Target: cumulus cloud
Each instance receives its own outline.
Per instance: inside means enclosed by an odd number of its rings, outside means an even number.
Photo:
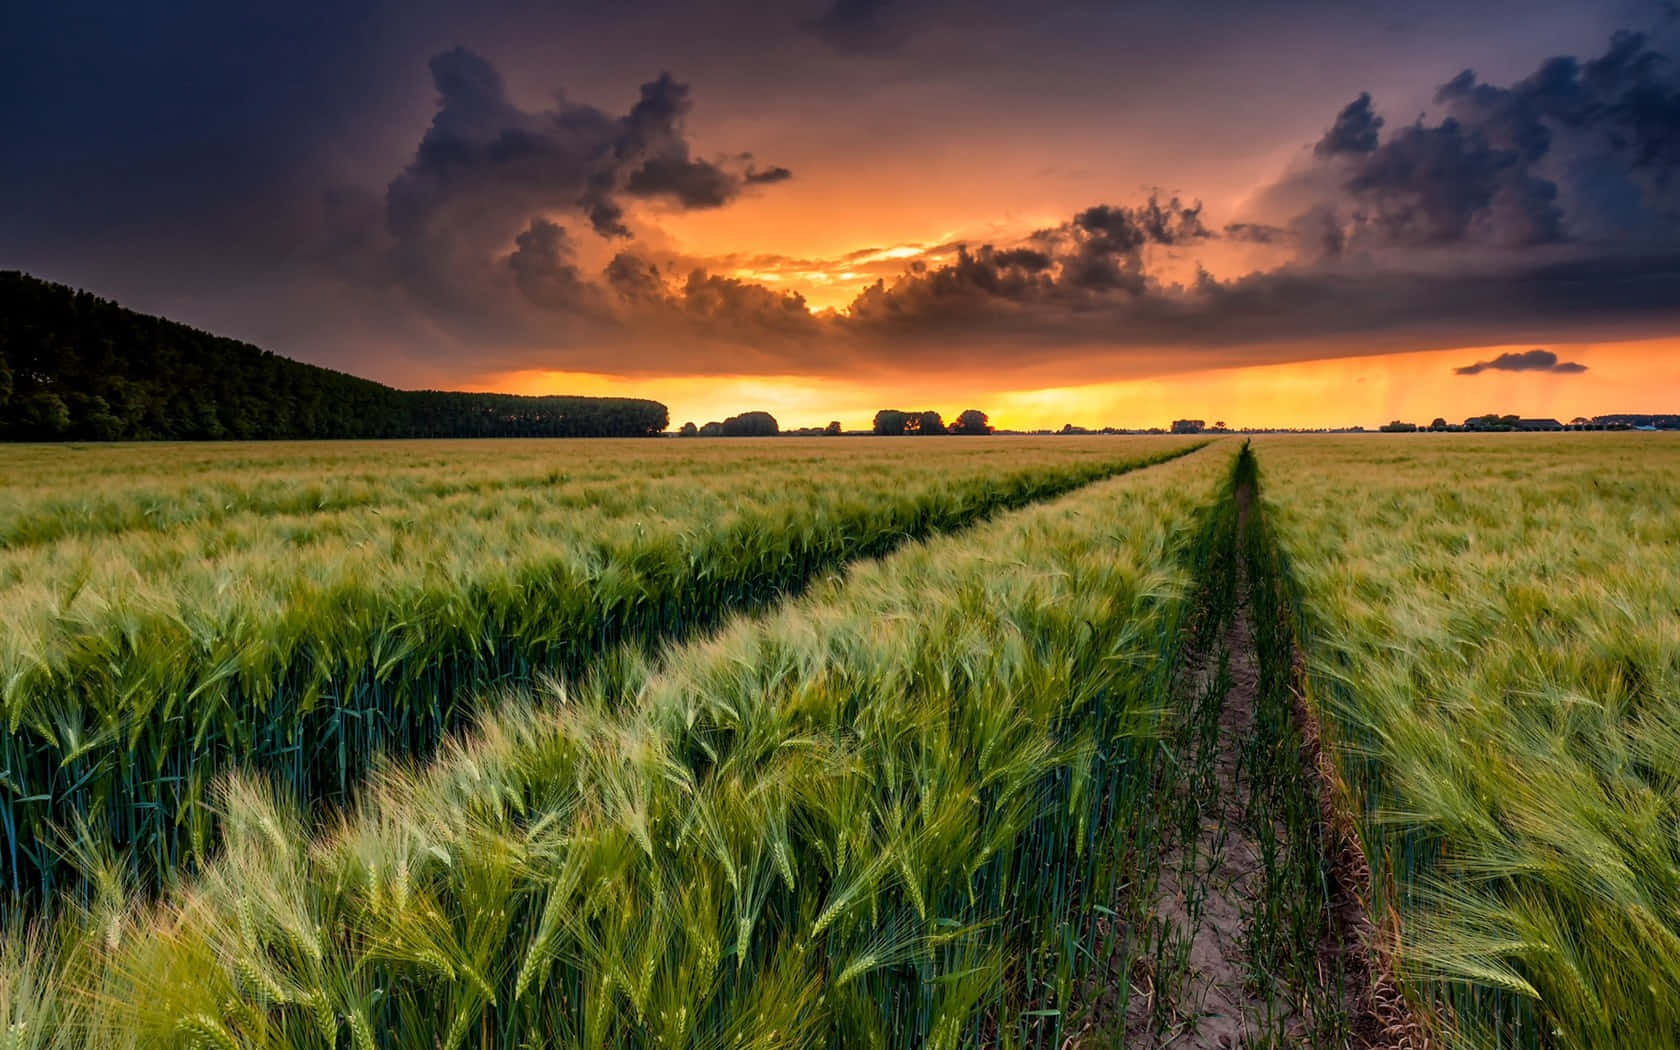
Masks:
[[[1530,351],[1504,353],[1491,360],[1481,361],[1453,369],[1456,375],[1477,375],[1487,371],[1522,372],[1538,372],[1560,374],[1577,374],[1587,371],[1587,366],[1574,362],[1561,362],[1553,351],[1538,348]]]
[[[1372,96],[1366,91],[1339,112],[1334,122],[1314,148],[1314,154],[1319,157],[1332,157],[1342,155],[1365,155],[1374,152],[1378,146],[1380,129],[1385,121],[1374,113]]]
[[[572,262],[575,246],[553,217],[576,217],[580,227],[603,238],[629,238],[626,201],[647,201],[684,210],[724,207],[752,186],[780,181],[792,175],[784,168],[756,169],[747,155],[714,161],[694,157],[684,126],[692,105],[690,89],[667,73],[641,85],[637,102],[621,117],[561,97],[551,109],[533,113],[513,104],[493,63],[459,46],[434,57],[429,66],[438,98],[437,111],[406,167],[390,182],[385,194],[385,242],[392,280],[409,288],[431,308],[470,320],[476,315],[490,319],[493,328],[518,327],[518,319],[502,315],[506,274],[527,302],[553,310],[593,301]],[[509,267],[499,271],[486,262],[505,255]]]
[[[1490,84],[1468,69],[1443,83],[1434,94],[1439,115],[1387,130],[1368,93],[1344,107],[1312,151],[1312,163],[1275,189],[1278,198],[1307,196],[1334,218],[1345,246],[1375,250],[1431,246],[1522,248],[1571,241],[1673,240],[1680,207],[1680,86],[1673,61],[1641,33],[1616,33],[1604,55],[1585,61],[1565,55],[1545,60],[1532,74],[1506,87]]]
[[[585,306],[595,297],[596,289],[587,283],[574,261],[574,251],[565,230],[553,222],[543,219],[533,219],[526,230],[516,237],[516,248],[506,259],[520,292],[533,304],[550,309],[570,309]]]

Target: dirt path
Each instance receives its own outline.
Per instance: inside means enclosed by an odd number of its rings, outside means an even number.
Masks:
[[[1164,856],[1156,909],[1169,935],[1182,943],[1186,968],[1174,990],[1173,1021],[1165,1031],[1133,1031],[1140,1045],[1191,1048],[1236,1048],[1250,1045],[1250,1036],[1265,1004],[1254,995],[1244,934],[1250,904],[1263,890],[1259,844],[1247,829],[1240,758],[1243,740],[1252,732],[1258,687],[1258,665],[1245,594],[1239,588],[1239,602],[1219,641],[1218,651],[1206,657],[1194,678],[1200,702],[1218,704],[1217,734],[1212,742],[1211,783],[1196,786],[1207,792],[1195,801],[1200,809],[1194,841],[1178,844]]]
[[[1176,977],[1164,976],[1154,992],[1173,999],[1165,1011],[1157,1003],[1135,1000],[1127,1026],[1128,1046],[1235,1049],[1252,1045],[1256,1022],[1267,1006],[1256,994],[1245,937],[1248,915],[1263,886],[1260,846],[1249,829],[1245,803],[1248,793],[1242,767],[1243,742],[1253,733],[1259,689],[1259,666],[1245,566],[1236,558],[1233,609],[1207,651],[1189,654],[1181,686],[1199,735],[1186,802],[1195,809],[1194,834],[1174,844],[1163,857],[1154,913],[1183,967]],[[1236,492],[1239,534],[1248,527],[1254,491],[1245,487]]]
[[[1230,574],[1207,581],[1202,615],[1225,615],[1215,624],[1199,628],[1177,671],[1178,722],[1169,737],[1171,757],[1157,784],[1167,825],[1153,879],[1133,884],[1140,896],[1115,913],[1129,914],[1137,951],[1112,966],[1108,990],[1096,989],[1092,1017],[1067,1046],[1199,1050],[1250,1050],[1299,1046],[1325,1050],[1430,1050],[1432,1043],[1398,991],[1392,960],[1399,931],[1374,929],[1367,914],[1370,873],[1332,763],[1321,745],[1321,727],[1302,694],[1301,654],[1275,628],[1288,626],[1269,577],[1252,582],[1246,542],[1250,528],[1262,528],[1255,488],[1245,483],[1235,491],[1236,528],[1229,557],[1215,557],[1208,571]],[[1259,609],[1282,620],[1256,621]]]

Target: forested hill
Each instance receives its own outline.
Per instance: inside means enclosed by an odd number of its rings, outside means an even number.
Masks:
[[[131,311],[93,295],[13,271],[0,271],[0,440],[250,439],[524,436],[643,436],[662,432],[669,422],[666,405],[643,399],[527,396],[400,390],[322,367],[296,362],[237,340],[215,336],[169,320]]]

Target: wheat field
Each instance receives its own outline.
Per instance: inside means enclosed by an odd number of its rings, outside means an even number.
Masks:
[[[759,1047],[1134,1047],[1205,1046],[1629,1048],[1680,1045],[1680,526],[1680,440],[1647,434],[1418,435],[1233,439],[1075,439],[306,445],[14,450],[4,495],[7,857],[39,883],[10,897],[0,953],[0,1029],[14,1047]]]

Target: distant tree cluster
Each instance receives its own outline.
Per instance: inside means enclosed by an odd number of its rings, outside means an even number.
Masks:
[[[841,436],[843,427],[839,421],[832,421],[825,426],[821,427],[803,427],[781,431],[782,436],[820,437]]]
[[[1472,432],[1476,433],[1521,431],[1532,432],[1575,430],[1656,429],[1680,429],[1680,415],[1662,416],[1602,415],[1590,418],[1578,415],[1566,423],[1551,417],[1524,418],[1514,414],[1489,413],[1468,418],[1461,424],[1451,424],[1443,417],[1437,416],[1426,426],[1395,419],[1379,429],[1384,432]]]
[[[665,405],[643,399],[525,396],[399,390],[332,370],[293,361],[248,344],[129,310],[84,292],[10,271],[0,273],[0,440],[272,439],[315,438],[581,436],[647,436],[663,432],[669,422]]]
[[[775,436],[781,433],[777,420],[770,413],[762,411],[751,411],[726,418],[722,422],[712,421],[698,427],[692,422],[685,423],[678,432],[681,437],[750,437]]]
[[[887,436],[953,434],[964,435],[983,435],[993,433],[986,413],[976,409],[965,410],[948,427],[939,412],[931,410],[917,411],[906,411],[894,409],[884,409],[876,413],[873,422],[873,434]]]
[[[1205,421],[1200,419],[1179,419],[1172,422],[1170,428],[1171,433],[1178,434],[1194,434],[1201,433],[1206,427]]]

